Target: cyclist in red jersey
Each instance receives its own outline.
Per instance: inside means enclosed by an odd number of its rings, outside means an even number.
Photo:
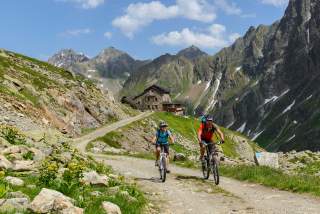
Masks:
[[[224,143],[224,135],[223,133],[216,124],[213,123],[213,117],[211,116],[207,116],[205,120],[205,121],[202,122],[198,131],[198,138],[200,149],[200,160],[203,160],[204,155],[205,151],[205,146],[202,144],[204,143],[208,144],[208,149],[210,150],[214,149],[215,145],[213,145],[217,142],[213,142],[213,136],[216,132],[218,134],[221,140],[221,143]]]

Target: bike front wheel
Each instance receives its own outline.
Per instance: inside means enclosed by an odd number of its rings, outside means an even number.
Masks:
[[[216,156],[214,156],[213,159],[212,168],[212,172],[215,184],[218,185],[219,185],[219,178],[220,180],[219,175],[218,161]]]
[[[160,172],[160,178],[162,182],[165,182],[166,178],[166,172],[167,174],[166,169],[166,160],[165,158],[161,158],[159,170]]]

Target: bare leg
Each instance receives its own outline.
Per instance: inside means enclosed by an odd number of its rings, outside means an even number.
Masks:
[[[203,159],[205,152],[205,148],[201,143],[200,145],[200,159]]]
[[[160,154],[160,147],[157,147],[155,151],[156,159],[157,160],[159,160]]]

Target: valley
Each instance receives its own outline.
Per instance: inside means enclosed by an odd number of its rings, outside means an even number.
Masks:
[[[119,9],[124,15],[117,17],[103,28],[111,28],[99,39],[94,36],[102,30],[88,28],[69,30],[56,34],[55,42],[43,44],[40,40],[52,38],[39,30],[39,44],[16,43],[0,48],[0,214],[34,214],[38,213],[67,214],[189,214],[197,213],[254,214],[271,213],[320,214],[320,75],[320,0],[289,0],[283,16],[272,24],[251,26],[242,37],[219,24],[215,23],[219,11],[249,22],[244,10],[238,10],[236,15],[237,4],[231,1],[214,1],[212,9],[206,0],[176,1],[171,5],[158,1],[130,3],[122,1],[129,6],[120,10],[119,5],[103,1],[54,1],[52,11],[73,11],[58,22],[85,19],[83,23],[102,24],[93,20],[93,15],[101,15],[97,7],[106,4],[115,12]],[[214,122],[224,134],[224,144],[216,145],[218,156],[220,184],[216,186],[211,174],[209,179],[203,178],[197,134],[205,115],[212,115]],[[152,141],[164,121],[175,139],[170,147],[169,164],[170,172],[164,184],[159,178],[159,170],[155,165],[155,146]],[[179,19],[179,24],[202,21],[201,25],[170,32],[157,35],[151,25],[156,21],[166,25],[171,18]],[[151,45],[138,43],[146,36],[141,28],[147,28],[153,36],[149,38]],[[214,54],[206,54],[203,40],[222,44],[206,44],[216,50]],[[50,57],[39,57],[44,47],[48,51],[62,49]],[[163,44],[182,47],[178,49],[168,49],[169,53],[159,54]],[[50,19],[50,32],[59,28],[55,19]],[[90,53],[97,53],[90,56],[76,51],[81,46]],[[73,8],[60,8],[57,4],[78,4]],[[114,48],[113,43],[132,51],[127,52]],[[27,53],[32,49],[32,56],[43,59],[47,62],[19,53]],[[221,140],[216,133],[211,140],[216,143]],[[252,5],[266,6],[266,1],[260,1]],[[153,56],[153,58],[140,60],[137,56]],[[200,26],[209,24],[210,28],[201,30]],[[56,13],[45,10],[43,16]],[[26,31],[25,39],[32,39]],[[230,5],[233,13],[226,9]],[[12,36],[4,42],[18,37]],[[237,39],[223,39],[232,36]]]

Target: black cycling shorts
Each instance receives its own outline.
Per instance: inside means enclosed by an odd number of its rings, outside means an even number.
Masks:
[[[165,153],[168,154],[169,154],[169,144],[156,144],[156,149],[160,147],[160,148],[163,147]]]

